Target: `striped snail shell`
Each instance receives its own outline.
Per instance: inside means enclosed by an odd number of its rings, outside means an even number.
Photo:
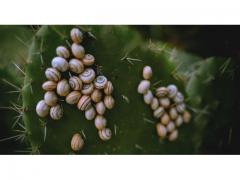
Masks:
[[[167,108],[171,105],[169,104],[171,103],[169,98],[165,97],[161,98],[159,100],[160,105],[165,108]]]
[[[165,126],[160,123],[157,123],[156,128],[157,133],[159,137],[164,138],[167,134],[167,130]]]
[[[82,61],[85,66],[90,66],[94,64],[95,62],[95,57],[94,56],[90,54],[86,54],[83,58]]]
[[[48,80],[52,81],[57,82],[61,79],[61,75],[59,71],[54,68],[47,68],[45,72],[45,75]]]
[[[85,118],[88,120],[93,120],[95,118],[96,114],[96,112],[94,108],[93,107],[89,108],[89,109],[85,111]]]
[[[100,90],[96,89],[95,88],[91,95],[91,98],[93,102],[97,103],[101,101],[102,97],[102,92]]]
[[[58,105],[51,107],[50,111],[50,115],[53,120],[57,120],[61,119],[63,115],[63,111],[62,107],[58,104]]]
[[[188,111],[184,111],[183,116],[183,120],[185,123],[189,123],[191,119],[191,115]]]
[[[71,71],[78,74],[82,73],[84,70],[84,66],[82,62],[80,60],[76,59],[71,59],[69,62],[69,67],[70,71]]]
[[[70,54],[69,50],[65,47],[64,46],[60,46],[56,48],[56,53],[58,56],[66,59],[69,58]]]
[[[99,130],[101,130],[105,128],[107,124],[107,120],[101,115],[97,115],[95,119],[95,127]]]
[[[178,117],[178,113],[176,109],[177,108],[171,108],[169,111],[169,115],[172,120],[174,120]]]
[[[82,91],[82,94],[86,95],[90,95],[93,91],[94,90],[94,86],[93,83],[88,83],[90,84],[84,84],[81,93]]]
[[[183,118],[180,114],[175,121],[176,126],[178,127],[182,125],[183,121]]]
[[[104,89],[104,93],[107,95],[111,95],[113,91],[113,89],[114,89],[111,81],[107,81],[107,83]]]
[[[38,115],[38,116],[42,117],[46,117],[49,113],[50,107],[46,104],[44,100],[42,100],[38,102],[36,106],[36,112]]]
[[[51,63],[53,68],[55,68],[61,72],[64,72],[68,70],[69,66],[68,61],[61,57],[56,57],[54,58],[53,59]]]
[[[186,103],[179,103],[181,104],[177,104],[176,109],[179,113],[183,113],[184,112],[186,107],[185,104]]]
[[[83,95],[80,99],[77,105],[78,109],[82,111],[84,111],[88,110],[91,106],[91,98],[89,96],[85,95]]]
[[[71,147],[73,151],[78,151],[82,149],[84,145],[84,141],[81,135],[77,133],[75,134],[74,134],[71,140]]]
[[[112,135],[112,133],[110,129],[109,128],[105,128],[101,130],[100,129],[98,133],[101,140],[102,139],[104,141],[110,140]]]
[[[159,106],[159,102],[157,98],[155,96],[152,100],[151,104],[151,108],[152,110],[156,110]]]
[[[146,80],[142,80],[139,84],[138,87],[137,92],[138,90],[138,93],[142,94],[146,94],[150,87],[150,81]]]
[[[73,91],[69,93],[66,97],[66,102],[69,104],[77,104],[79,100],[81,97],[81,93],[78,91]]]
[[[171,133],[172,132],[175,130],[175,124],[171,121],[167,124],[166,128],[167,126],[167,131]]]
[[[170,133],[168,139],[169,141],[173,141],[177,139],[178,135],[178,131],[176,128],[174,131]]]
[[[179,92],[178,91],[176,95],[173,99],[173,101],[176,103],[180,103],[184,101],[184,96]]]
[[[81,90],[83,85],[83,84],[80,78],[76,76],[72,76],[71,78],[70,76],[69,83],[70,87],[74,90]]]
[[[104,76],[97,76],[95,80],[94,79],[94,84],[95,88],[100,89],[104,89],[106,87],[107,83],[108,82],[106,77]]]
[[[147,104],[151,104],[151,103],[153,99],[153,95],[151,91],[149,89],[148,91],[145,95],[144,93],[144,102]]]
[[[56,89],[57,85],[57,83],[53,81],[47,81],[42,84],[42,89],[44,89],[46,91],[51,91]]]
[[[59,81],[57,85],[57,94],[60,96],[67,96],[70,92],[70,87],[67,80],[66,79],[62,79],[64,80]]]
[[[168,114],[166,113],[164,113],[161,118],[161,123],[165,125],[166,125],[170,122],[170,118]]]
[[[107,109],[112,109],[114,106],[115,102],[113,98],[114,97],[107,95],[109,96],[105,96],[104,99],[104,105],[105,105]]]
[[[143,77],[145,80],[149,80],[152,76],[152,68],[149,66],[145,66],[143,69]]]
[[[96,110],[98,114],[103,115],[105,113],[106,109],[106,108],[103,102],[101,101],[102,102],[98,102],[95,107],[96,107]]]
[[[70,33],[71,38],[74,43],[81,43],[83,39],[83,33],[77,28],[73,28]]]
[[[58,98],[55,92],[53,91],[47,91],[44,95],[44,100],[47,105],[51,106],[55,106],[57,104]]]
[[[85,69],[83,73],[79,75],[80,79],[85,83],[91,83],[95,78],[95,71],[93,69],[89,68],[88,68],[86,69]]]
[[[160,98],[161,97],[163,97],[167,95],[168,93],[168,89],[165,87],[160,87],[156,89],[156,96]]]
[[[168,95],[170,98],[174,98],[176,95],[178,91],[177,87],[174,85],[170,85],[167,87],[168,91]]]
[[[85,54],[85,50],[83,46],[79,45],[80,44],[73,43],[71,47],[72,53],[74,56],[75,57],[79,59],[82,59],[83,58]]]
[[[154,117],[156,118],[160,118],[164,113],[165,112],[163,107],[158,107],[153,113]]]

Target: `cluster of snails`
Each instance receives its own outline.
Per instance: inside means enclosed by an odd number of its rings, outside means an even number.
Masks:
[[[42,88],[46,91],[43,100],[39,101],[36,107],[37,114],[41,117],[45,117],[49,115],[52,119],[57,120],[61,119],[63,115],[63,108],[58,104],[59,98],[64,98],[67,103],[72,105],[77,103],[77,108],[82,111],[85,111],[85,116],[87,120],[95,120],[95,125],[98,130],[99,137],[105,141],[110,139],[112,134],[110,129],[106,128],[107,122],[104,116],[106,109],[113,109],[115,101],[111,95],[113,91],[113,84],[104,76],[96,74],[94,69],[92,68],[95,63],[95,57],[90,54],[85,54],[85,50],[81,43],[83,39],[83,34],[78,28],[73,28],[70,33],[71,38],[73,42],[71,46],[71,51],[63,46],[56,47],[56,52],[57,56],[52,59],[51,63],[52,67],[46,69],[45,75],[48,80],[42,84]],[[68,79],[63,78],[61,73],[67,72],[69,70],[70,78]],[[79,138],[79,136],[73,136],[73,139]]]
[[[143,69],[143,76],[144,80],[142,80],[138,86],[138,93],[143,94],[144,100],[145,103],[150,106],[153,111],[153,116],[161,121],[156,124],[156,129],[157,133],[160,138],[164,138],[168,137],[168,141],[173,141],[177,139],[178,133],[177,127],[181,126],[183,122],[187,123],[190,121],[191,117],[190,113],[186,110],[186,106],[184,102],[184,97],[181,92],[180,93],[175,85],[170,85],[166,87],[160,87],[156,88],[155,97],[150,89],[150,79],[152,76],[152,70],[150,66],[145,66]]]

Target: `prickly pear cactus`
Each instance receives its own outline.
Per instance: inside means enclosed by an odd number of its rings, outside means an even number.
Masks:
[[[61,102],[64,110],[64,114],[62,119],[58,121],[54,121],[50,117],[44,118],[39,118],[36,113],[35,109],[38,102],[43,98],[44,92],[41,87],[42,83],[46,80],[44,73],[46,68],[51,66],[51,59],[56,56],[56,46],[63,45],[69,47],[70,40],[69,34],[72,27],[68,26],[43,26],[38,32],[34,38],[29,53],[29,57],[26,67],[23,94],[24,121],[27,135],[33,153],[54,154],[72,154],[70,143],[73,134],[78,132],[84,136],[85,146],[78,154],[173,154],[194,153],[198,152],[201,142],[201,138],[202,129],[205,127],[208,116],[204,116],[200,122],[204,122],[200,129],[197,125],[199,121],[194,119],[200,114],[200,109],[212,101],[205,101],[208,87],[212,83],[212,79],[208,80],[208,72],[214,79],[219,64],[212,60],[202,61],[202,59],[194,56],[179,52],[166,46],[161,44],[144,42],[138,34],[134,31],[125,26],[80,26],[81,30],[84,31],[84,40],[82,44],[85,48],[86,52],[94,55],[98,66],[99,72],[103,74],[113,83],[114,89],[113,96],[115,99],[115,107],[106,113],[106,117],[108,121],[108,127],[112,130],[113,134],[112,139],[106,142],[101,141],[99,137],[93,121],[86,121],[83,113],[74,106]],[[177,140],[173,142],[159,139],[156,133],[155,125],[158,120],[154,119],[151,110],[143,101],[142,96],[137,93],[137,87],[142,78],[142,68],[146,65],[152,66],[153,72],[152,85],[151,89],[153,90],[159,86],[166,86],[169,84],[176,84],[180,90],[185,96],[193,117],[193,121],[187,125],[183,125],[179,130],[179,136]],[[208,104],[215,110],[216,104]],[[202,91],[199,87],[205,90],[207,91]],[[201,84],[206,81],[206,84]]]

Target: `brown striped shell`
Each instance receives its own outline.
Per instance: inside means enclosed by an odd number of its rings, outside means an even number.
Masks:
[[[69,104],[77,104],[81,96],[81,93],[78,91],[73,91],[67,95],[66,98],[66,102]]]
[[[71,76],[69,80],[69,84],[71,88],[71,89],[76,90],[81,90],[83,85],[83,84],[80,78],[76,76],[72,76],[72,78]]]
[[[63,115],[63,111],[62,107],[58,104],[55,106],[51,107],[50,111],[50,115],[52,119],[57,120],[61,119]]]
[[[98,133],[101,140],[106,141],[111,139],[112,133],[110,129],[109,128],[105,128],[101,130],[100,129]]]
[[[91,98],[89,96],[85,95],[83,95],[80,99],[77,105],[78,109],[82,111],[88,110],[91,106]]]
[[[83,58],[82,61],[85,66],[89,66],[94,64],[95,62],[95,57],[94,56],[90,54],[86,54]]]
[[[61,74],[60,73],[57,69],[53,68],[47,68],[45,72],[46,78],[51,81],[58,82],[61,78]]]
[[[95,80],[94,79],[94,84],[95,88],[100,89],[104,89],[107,84],[107,82],[108,82],[106,77],[104,76],[97,76]]]
[[[111,95],[113,91],[113,89],[114,89],[111,81],[107,81],[107,83],[104,89],[104,93],[107,95]]]

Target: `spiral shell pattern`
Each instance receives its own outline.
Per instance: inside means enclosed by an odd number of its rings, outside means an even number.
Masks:
[[[89,96],[85,95],[83,95],[80,99],[77,105],[78,109],[82,111],[87,110],[91,107],[91,98]]]
[[[57,82],[61,79],[61,75],[59,71],[54,68],[47,68],[45,72],[46,77],[48,80]]]
[[[86,69],[85,69],[83,73],[79,75],[80,79],[85,83],[91,83],[95,78],[95,71],[93,69],[89,68],[88,68]]]
[[[76,90],[81,90],[83,85],[83,84],[80,78],[76,76],[72,76],[72,78],[71,76],[69,80],[69,84],[71,88],[71,89]]]
[[[104,89],[107,84],[107,82],[108,82],[106,77],[104,76],[97,76],[97,77],[94,82],[94,84],[95,88],[100,89]]]
[[[50,111],[50,115],[52,119],[57,120],[61,119],[63,115],[63,110],[61,106],[60,105],[56,105],[56,106],[51,107]]]
[[[112,136],[112,133],[110,129],[109,128],[105,128],[103,129],[98,132],[100,139],[102,139],[104,141],[110,140]]]

